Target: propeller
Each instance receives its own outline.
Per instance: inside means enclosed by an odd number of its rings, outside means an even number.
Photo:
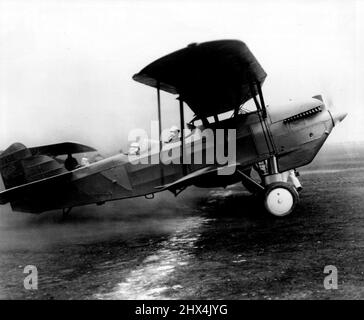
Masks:
[[[337,89],[335,89],[334,84],[325,82],[321,84],[323,95],[317,96],[315,97],[322,101],[323,101],[325,105],[329,111],[331,116],[334,123],[334,125],[336,125],[344,119],[347,115],[347,113],[337,109],[335,104],[334,101],[334,96],[332,93],[337,91]]]
[[[324,102],[326,106],[331,112],[330,112],[335,125],[336,125],[344,119],[347,115],[347,113],[345,112],[341,112],[337,110],[335,110],[336,108],[334,102],[333,102],[334,100],[332,96],[329,92],[327,92],[324,97]]]

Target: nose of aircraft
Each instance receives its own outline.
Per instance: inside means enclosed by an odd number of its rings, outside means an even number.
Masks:
[[[334,125],[336,125],[344,119],[347,115],[347,113],[345,112],[335,112],[337,113],[333,113],[332,116],[334,123]]]

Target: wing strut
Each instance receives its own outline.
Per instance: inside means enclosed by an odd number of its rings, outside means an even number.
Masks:
[[[257,81],[253,84],[256,86],[258,92],[260,104],[254,94],[255,92],[253,85],[251,87],[253,98],[258,110],[258,113],[260,120],[264,136],[268,149],[270,156],[268,166],[270,174],[277,174],[278,172],[277,160],[276,157],[277,151],[270,128],[266,122],[267,117],[267,113],[260,82]],[[260,112],[263,115],[260,118]]]
[[[185,128],[184,119],[184,109],[183,100],[179,97],[180,116],[180,120],[181,136],[181,149],[180,162],[182,166],[183,175],[186,175],[187,173],[187,169],[186,164],[184,164],[185,145],[185,139],[184,132]]]
[[[159,142],[159,158],[162,151],[162,132],[161,113],[161,107],[160,88],[160,83],[158,80],[157,87],[157,98],[158,112],[158,116]],[[164,174],[163,167],[162,165],[158,166],[160,167],[161,183],[164,184]]]
[[[264,100],[262,91],[260,83],[258,81],[253,83],[250,87],[253,98],[254,101],[258,111],[258,115],[260,120],[264,136],[268,149],[270,155],[274,158],[277,153],[276,146],[275,146],[273,138],[269,127],[266,122],[267,116],[266,106]],[[258,92],[259,100],[256,98],[256,94],[255,87]]]
[[[266,119],[267,117],[267,113],[265,104],[262,92],[261,86],[259,82],[256,82],[257,90],[258,88],[258,93],[260,100],[261,107],[262,109],[262,113],[263,119]]]

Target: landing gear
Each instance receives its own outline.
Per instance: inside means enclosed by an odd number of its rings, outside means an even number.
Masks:
[[[261,182],[259,182],[252,178],[252,169],[237,170],[242,179],[242,182],[246,189],[252,193],[257,195],[260,202],[264,204],[264,210],[269,213],[277,217],[283,217],[293,212],[299,200],[299,196],[298,192],[303,188],[297,178],[298,174],[294,169],[279,173],[275,156],[269,159],[258,163],[253,166],[254,169],[259,176]]]
[[[286,216],[292,212],[298,202],[299,198],[297,190],[293,186],[286,182],[274,182],[268,185],[267,185],[264,191],[264,206],[267,212],[275,216],[280,217]]]
[[[64,220],[69,216],[70,212],[72,209],[72,207],[68,208],[63,208],[62,211],[62,219]]]

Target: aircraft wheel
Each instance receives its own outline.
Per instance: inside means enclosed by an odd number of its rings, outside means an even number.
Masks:
[[[276,182],[268,185],[265,190],[264,195],[264,206],[267,211],[271,214],[275,216],[280,217],[285,216],[291,213],[294,209],[299,199],[298,193],[294,187],[287,183],[283,182]]]

